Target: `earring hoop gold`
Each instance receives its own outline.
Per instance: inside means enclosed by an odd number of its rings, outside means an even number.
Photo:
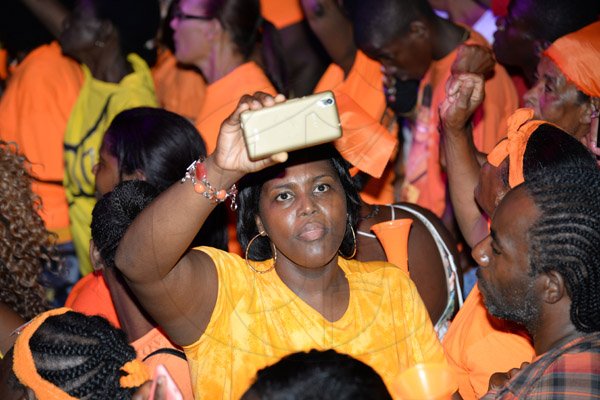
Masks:
[[[277,252],[275,247],[271,245],[273,252],[273,265],[269,268],[265,270],[259,270],[250,264],[250,262],[248,258],[249,250],[253,242],[259,237],[266,236],[265,232],[260,232],[251,239],[246,248],[245,255],[245,261],[247,266],[253,271],[259,274],[264,274],[274,269],[276,264],[277,258]]]
[[[348,225],[350,228],[352,235],[354,243],[353,250],[352,254],[349,256],[345,256],[344,253],[343,255],[339,249],[338,252],[343,258],[348,259],[352,259],[356,255],[357,249],[357,242],[355,233],[354,229],[348,220]]]

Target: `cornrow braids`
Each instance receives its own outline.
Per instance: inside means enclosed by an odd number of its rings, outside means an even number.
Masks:
[[[523,184],[540,211],[540,216],[529,232],[529,261],[532,273],[536,274],[553,270],[559,272],[564,278],[568,294],[572,302],[570,312],[571,321],[580,332],[600,332],[600,172],[596,167],[590,168],[558,168],[549,173],[536,173]]]
[[[144,181],[124,181],[115,187],[114,191],[107,194],[100,200],[96,204],[92,212],[91,232],[94,243],[99,252],[106,267],[115,267],[114,260],[119,243],[128,227],[137,216],[158,194],[158,190],[150,184]]]
[[[136,358],[136,351],[128,344],[125,332],[114,327],[104,318],[97,316],[88,316],[75,312],[67,312],[65,314],[49,317],[33,335],[29,343],[36,368],[41,377],[50,382],[73,397],[99,400],[130,399],[136,388],[121,388],[119,378],[125,374],[120,370],[127,362]]]

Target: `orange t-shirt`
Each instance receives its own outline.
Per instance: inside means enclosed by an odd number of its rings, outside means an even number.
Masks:
[[[440,132],[438,130],[439,120],[438,109],[446,97],[445,86],[451,72],[451,67],[456,58],[457,48],[444,58],[433,62],[420,83],[417,107],[417,119],[412,126],[413,138],[406,162],[406,173],[404,194],[401,200],[415,203],[434,212],[438,217],[442,216],[446,207],[446,178],[440,164],[439,153]],[[506,136],[506,120],[518,107],[518,97],[511,79],[503,67],[497,64],[495,68],[494,76],[485,82],[485,101],[475,112],[473,118],[473,140],[477,149],[485,153],[490,152],[500,139]],[[467,44],[489,45],[483,37],[475,31],[471,31]],[[425,95],[429,90],[431,95]]]
[[[304,14],[300,4],[300,0],[261,0],[260,3],[262,16],[267,20],[274,24],[277,29],[282,29],[288,26],[298,23],[304,19]]]
[[[489,377],[496,372],[505,372],[513,368],[519,368],[524,361],[531,362],[535,356],[535,351],[526,331],[508,322],[493,317],[487,312],[477,285],[475,285],[465,302],[453,321],[443,340],[443,344],[449,364],[454,371],[458,381],[460,395],[466,400],[473,400],[481,397],[488,391]]]
[[[189,365],[185,359],[176,355],[165,352],[153,353],[158,350],[163,349],[180,352],[181,356],[185,356],[182,349],[178,346],[172,343],[162,331],[158,328],[154,328],[145,335],[135,341],[130,343],[137,353],[137,358],[147,366],[151,375],[153,375],[155,369],[160,363],[166,368],[178,387],[185,400],[194,399],[190,376]]]
[[[200,112],[204,100],[206,88],[206,84],[201,74],[193,69],[180,66],[172,53],[168,50],[164,50],[159,52],[157,63],[152,67],[151,71],[155,86],[156,96],[160,106],[169,111],[174,112],[187,118],[193,122]]]
[[[75,61],[62,55],[60,46],[54,42],[33,50],[16,69],[12,74],[5,92],[0,101],[0,136],[1,140],[17,142],[20,151],[31,161],[32,174],[36,177],[32,184],[32,190],[42,198],[43,207],[40,213],[48,229],[59,234],[59,241],[70,241],[68,208],[65,191],[62,183],[64,174],[63,143],[66,126],[83,83],[83,73],[79,64]]]
[[[241,97],[246,94],[251,94],[260,91],[273,95],[277,94],[276,90],[271,83],[262,69],[255,62],[248,62],[236,68],[228,74],[220,79],[208,85],[206,92],[204,103],[201,109],[200,114],[196,120],[196,127],[205,141],[207,149],[207,153],[210,154],[215,150],[217,139],[222,122],[234,111]]]
[[[75,284],[65,302],[65,306],[86,315],[99,315],[105,318],[115,326],[120,328],[121,326],[110,292],[103,275],[101,271],[95,271],[92,273],[88,274],[83,277]]]

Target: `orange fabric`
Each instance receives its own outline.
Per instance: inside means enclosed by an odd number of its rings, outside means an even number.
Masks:
[[[451,73],[451,68],[457,53],[456,49],[442,59],[433,62],[420,83],[417,107],[417,121],[412,126],[413,138],[406,164],[406,176],[404,184],[405,189],[404,193],[415,193],[414,198],[401,198],[402,201],[409,201],[431,210],[441,218],[446,206],[446,178],[440,164],[439,155],[439,119],[438,110],[446,95],[445,85]],[[485,101],[476,111],[473,117],[473,141],[478,150],[485,153],[489,152],[504,135],[506,131],[506,118],[511,115],[518,106],[518,99],[515,89],[509,76],[502,66],[496,64],[494,77],[485,81]],[[475,31],[470,31],[470,39],[465,43],[489,46],[483,37]],[[427,86],[431,86],[431,103],[429,107],[423,104],[423,93]]]
[[[49,45],[41,46],[30,53],[12,74],[5,92],[0,101],[0,139],[17,143],[21,152],[28,158],[32,165],[32,173],[40,180],[32,182],[32,190],[42,198],[43,208],[40,213],[50,231],[57,231],[69,227],[68,208],[65,191],[62,184],[64,173],[63,150],[63,139],[67,123],[83,82],[83,73],[78,63],[62,55],[60,46],[54,42]],[[69,237],[62,237],[63,241],[69,241]]]
[[[76,399],[65,392],[50,382],[41,377],[37,371],[31,350],[29,346],[29,341],[33,335],[46,319],[50,317],[64,314],[72,310],[68,308],[64,307],[62,308],[54,309],[40,314],[28,323],[20,332],[14,346],[13,365],[13,371],[20,383],[32,390],[38,399],[57,400],[74,400]]]
[[[277,29],[282,29],[288,26],[298,23],[304,19],[304,14],[300,4],[300,0],[261,0],[260,3],[262,16],[267,20],[273,23]]]
[[[241,97],[245,94],[252,94],[255,92],[260,91],[275,95],[277,91],[272,85],[262,69],[255,62],[248,62],[238,67],[225,76],[209,85],[207,88],[204,103],[201,109],[200,114],[196,120],[196,126],[205,141],[207,149],[207,153],[210,154],[215,150],[218,135],[222,122],[233,112]]]
[[[218,276],[219,288],[214,310],[205,330],[195,343],[184,347],[189,363],[196,399],[238,399],[247,388],[258,370],[277,361],[282,357],[298,351],[333,349],[353,356],[369,365],[382,376],[383,380],[391,390],[394,378],[404,369],[422,362],[445,362],[445,357],[425,308],[412,282],[407,275],[394,265],[384,262],[364,263],[339,257],[338,262],[348,281],[350,293],[347,310],[337,321],[331,322],[302,300],[283,283],[276,271],[258,275],[249,268],[243,258],[211,248],[203,247],[198,249],[209,255],[214,262]],[[258,270],[264,270],[272,266],[272,259],[255,263]]]
[[[500,165],[507,156],[509,157],[509,186],[513,188],[524,182],[523,169],[523,159],[527,144],[530,137],[537,129],[541,125],[550,123],[540,120],[532,120],[534,114],[534,110],[527,108],[522,108],[517,110],[507,121],[507,138],[498,143],[494,149],[488,154],[487,159],[490,164],[496,167]]]
[[[380,178],[384,171],[389,160],[395,152],[398,142],[396,137],[380,124],[372,118],[349,96],[334,89],[343,134],[341,138],[335,141],[334,145],[343,157],[354,166],[373,177]]]
[[[122,388],[137,388],[150,379],[150,375],[146,366],[138,360],[134,359],[124,364],[124,366],[120,369],[128,375],[120,377],[119,381]]]
[[[103,275],[100,271],[94,271],[79,280],[72,289],[67,298],[65,305],[76,311],[90,316],[97,315],[104,317],[114,326],[120,328],[121,326],[110,292]]]
[[[200,73],[189,68],[185,68],[179,65],[171,52],[167,49],[160,51],[157,62],[151,70],[155,86],[156,96],[160,106],[167,110],[181,115],[193,121],[199,115],[205,96],[206,86],[204,79]]]
[[[390,162],[379,179],[369,179],[360,193],[362,200],[370,204],[390,204],[395,202],[394,183],[396,176],[394,172],[394,166]]]
[[[145,358],[158,349],[171,349],[183,351],[181,348],[173,344],[159,328],[154,328],[145,335],[137,340],[131,343],[132,347],[136,350],[138,360],[142,361],[151,373],[160,364],[164,365],[182,393],[184,399],[193,399],[193,393],[189,370],[189,366],[186,360],[171,354],[161,353]]]
[[[2,48],[0,48],[0,80],[6,80],[8,77],[8,68],[7,64],[8,60],[8,55],[6,50]]]
[[[496,372],[504,372],[514,368],[518,368],[524,361],[531,362],[535,356],[535,352],[529,337],[526,332],[505,321],[493,317],[487,312],[477,285],[476,284],[456,316],[444,338],[443,344],[449,364],[452,368],[459,383],[459,391],[464,400],[473,400],[482,397],[488,390],[489,377]]]
[[[600,71],[598,67],[600,59],[600,20],[587,26],[575,32],[566,35],[556,40],[543,54],[551,59],[560,69],[569,81],[573,82],[579,90],[592,97],[600,97]]]

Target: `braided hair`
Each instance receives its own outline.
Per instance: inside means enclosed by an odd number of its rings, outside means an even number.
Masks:
[[[29,344],[36,368],[40,376],[75,398],[86,398],[98,400],[130,399],[136,388],[121,388],[119,380],[125,373],[120,371],[124,364],[136,358],[136,352],[128,343],[124,332],[114,327],[104,318],[97,316],[88,316],[75,312],[68,312],[64,314],[49,317],[32,336]]]
[[[91,232],[94,243],[99,252],[106,267],[110,268],[115,267],[115,258],[117,249],[120,241],[131,223],[137,216],[159,193],[157,189],[146,181],[125,181],[116,186],[114,190],[106,195],[100,200],[96,204],[92,212]]]
[[[549,173],[540,172],[527,179],[523,185],[540,211],[540,216],[529,232],[529,262],[532,273],[537,274],[554,270],[563,276],[568,294],[572,302],[570,312],[571,321],[580,332],[600,331],[600,170],[594,168],[558,168]]]

